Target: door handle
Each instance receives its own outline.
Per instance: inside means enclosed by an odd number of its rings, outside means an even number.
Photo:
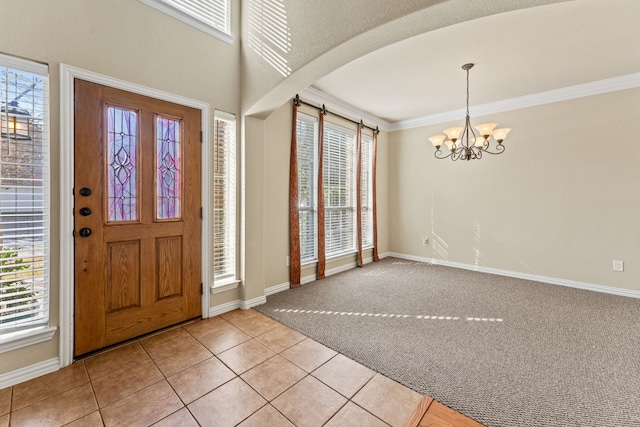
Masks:
[[[92,233],[91,229],[89,228],[81,228],[79,232],[80,236],[85,237],[89,237]]]

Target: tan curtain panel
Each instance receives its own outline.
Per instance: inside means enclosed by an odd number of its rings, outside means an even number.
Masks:
[[[376,167],[377,157],[377,138],[379,131],[376,126],[376,130],[373,132],[372,149],[372,196],[373,210],[372,214],[373,230],[373,255],[374,261],[379,261],[378,247],[377,236],[377,212],[376,189],[376,179],[377,171]]]

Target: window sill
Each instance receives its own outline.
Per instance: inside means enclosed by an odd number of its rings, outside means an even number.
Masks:
[[[57,327],[43,326],[32,328],[4,334],[0,334],[0,353],[2,353],[29,346],[51,340],[57,329]]]
[[[236,279],[227,279],[219,282],[211,286],[211,290],[212,294],[216,294],[224,292],[235,289],[240,285],[241,281]]]

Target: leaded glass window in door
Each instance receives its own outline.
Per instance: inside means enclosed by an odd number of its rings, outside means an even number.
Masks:
[[[180,218],[181,180],[181,121],[162,117],[157,117],[156,122],[156,164],[157,178],[156,176],[157,219],[173,219]]]
[[[108,218],[108,222],[126,222],[138,220],[137,207],[137,160],[138,138],[137,132],[138,124],[138,111],[109,106],[107,110],[107,143]]]

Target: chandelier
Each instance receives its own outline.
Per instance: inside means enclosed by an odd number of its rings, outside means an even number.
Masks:
[[[503,152],[505,148],[502,143],[511,129],[507,128],[495,129],[498,123],[485,123],[475,126],[479,134],[478,136],[470,125],[469,104],[469,71],[475,64],[469,63],[462,66],[462,69],[466,71],[467,75],[467,79],[466,118],[464,127],[453,127],[443,130],[444,134],[432,136],[428,139],[434,146],[436,150],[434,154],[437,159],[444,159],[449,157],[454,161],[459,159],[464,160],[478,159],[482,158],[483,153],[495,154],[499,154]],[[497,142],[494,151],[490,150],[490,136]],[[440,148],[444,144],[449,148],[450,152],[445,155]]]

